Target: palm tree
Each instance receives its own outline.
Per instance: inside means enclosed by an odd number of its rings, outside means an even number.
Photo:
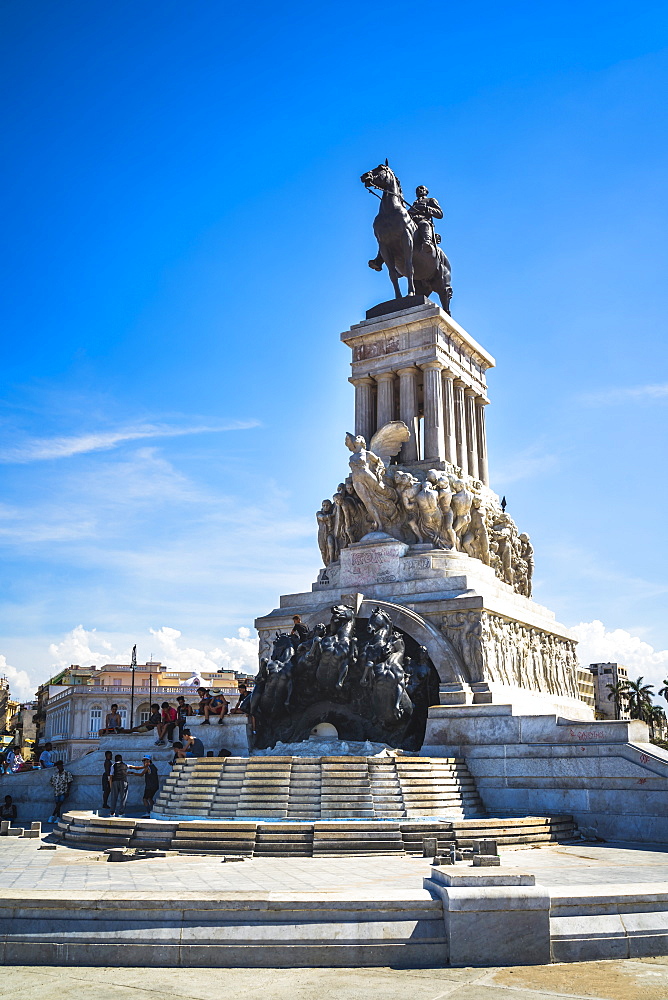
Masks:
[[[643,685],[643,676],[640,676],[635,682],[631,681],[627,681],[627,696],[629,707],[629,711],[632,719],[643,720],[648,705],[651,704],[651,700],[653,693],[653,685]]]
[[[652,704],[647,707],[645,716],[645,720],[648,724],[650,729],[650,737],[654,739],[657,730],[661,730],[664,726],[666,722],[666,715],[662,707]]]
[[[659,689],[658,694],[659,697],[663,697],[668,703],[668,678],[665,678],[663,682],[663,687]]]
[[[618,681],[613,684],[607,684],[606,686],[609,691],[608,700],[614,699],[615,711],[615,718],[619,719],[622,709],[626,708],[627,692],[627,681]]]

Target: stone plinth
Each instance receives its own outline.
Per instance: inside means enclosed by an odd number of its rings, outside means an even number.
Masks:
[[[424,879],[424,885],[434,897],[442,899],[449,965],[458,966],[479,966],[545,964],[550,962],[550,897],[547,889],[536,884],[533,875],[498,869],[493,873],[483,872],[473,868],[458,867],[454,870],[432,867],[430,878]]]
[[[557,713],[572,719],[591,719],[594,713],[579,697],[576,669],[575,643],[571,634],[548,609],[519,594],[496,576],[492,568],[463,552],[406,544],[376,531],[341,551],[340,560],[320,572],[311,592],[282,596],[279,608],[256,620],[262,656],[267,654],[276,629],[290,631],[293,615],[298,613],[309,627],[328,620],[331,606],[339,603],[360,606],[359,615],[366,618],[377,604],[389,613],[396,625],[427,648],[441,680],[441,704],[496,703],[513,705],[516,711],[531,714]]]

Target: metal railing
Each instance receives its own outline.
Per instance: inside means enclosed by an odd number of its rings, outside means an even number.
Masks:
[[[81,695],[85,693],[87,697],[94,699],[102,699],[109,695],[129,695],[133,692],[131,685],[94,685],[83,688],[72,685],[66,690],[58,693],[49,698],[48,707],[73,694]],[[144,696],[153,698],[158,701],[166,695],[183,695],[187,699],[196,696],[196,688],[185,688],[180,686],[172,687],[142,687],[135,685],[134,692],[135,698]],[[238,697],[238,688],[215,688],[211,685],[212,689],[223,693],[229,699]]]

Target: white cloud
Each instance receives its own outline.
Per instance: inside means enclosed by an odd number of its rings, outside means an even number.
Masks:
[[[596,620],[575,626],[572,630],[579,643],[577,648],[578,658],[582,665],[599,662],[617,662],[627,667],[631,680],[643,675],[646,683],[654,684],[656,690],[663,686],[664,679],[668,676],[668,650],[656,650],[647,642],[623,629],[607,630],[601,621]]]
[[[82,666],[101,665],[106,662],[115,662],[112,645],[108,641],[98,637],[95,629],[86,630],[82,625],[78,625],[68,633],[60,643],[52,643],[49,647],[49,653],[53,657],[52,668],[56,671],[73,664]],[[93,645],[99,646],[97,650],[93,650]]]
[[[20,670],[7,663],[6,657],[0,653],[0,676],[5,678],[9,681],[10,687],[10,695],[12,699],[20,701],[33,700],[35,688],[28,675],[24,670]]]
[[[233,421],[215,426],[205,425],[181,428],[162,424],[147,424],[122,428],[117,430],[51,438],[34,438],[0,451],[0,462],[9,463],[24,463],[70,457],[95,451],[109,450],[125,442],[151,438],[167,438],[206,433],[218,433],[226,431],[247,429],[258,426],[258,421]]]
[[[581,395],[580,400],[585,404],[595,406],[614,405],[634,401],[650,401],[668,398],[668,383],[661,384],[650,384],[632,387],[611,387],[607,389]]]
[[[186,670],[194,674],[221,669],[237,670],[254,674],[257,670],[258,642],[256,638],[251,638],[251,630],[245,627],[239,628],[237,637],[222,638],[219,646],[207,652],[200,649],[189,647],[183,647],[179,644],[182,634],[179,630],[164,626],[157,630],[149,630],[159,647],[161,660],[171,669]]]

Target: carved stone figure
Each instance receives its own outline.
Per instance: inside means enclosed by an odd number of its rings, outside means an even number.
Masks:
[[[316,516],[318,524],[318,543],[323,561],[324,565],[327,566],[336,559],[337,553],[335,526],[335,510],[332,501],[327,499],[323,500],[321,510],[317,512]]]
[[[416,499],[422,488],[420,481],[409,473],[402,471],[397,471],[394,476],[394,483],[401,502],[407,524],[420,544],[425,542],[418,519],[418,508]]]
[[[514,581],[512,534],[511,520],[508,515],[502,512],[492,527],[492,532],[495,544],[495,550],[499,560],[501,577],[512,586]]]
[[[482,680],[484,676],[484,658],[482,646],[483,631],[480,612],[458,612],[448,616],[447,622],[442,629],[458,651],[468,671],[470,681],[474,682]]]
[[[443,517],[439,501],[439,493],[434,487],[433,483],[427,478],[416,498],[416,502],[418,510],[418,520],[423,538],[435,547],[445,547],[443,539]]]
[[[472,493],[467,490],[465,483],[461,480],[454,477],[451,480],[452,497],[451,504],[454,515],[453,529],[457,539],[459,548],[462,549],[462,540],[468,529],[471,518],[470,514],[473,497]]]
[[[401,528],[401,509],[396,489],[387,476],[385,462],[398,453],[403,443],[410,438],[409,428],[402,421],[392,421],[376,432],[367,450],[365,438],[347,433],[345,441],[347,446],[352,453],[350,464],[353,485],[356,493],[364,505],[376,531],[383,531],[402,541],[403,535]]]
[[[429,470],[426,479],[433,484],[438,493],[438,504],[442,519],[440,530],[441,548],[457,549],[457,538],[453,527],[454,523],[454,512],[452,508],[452,500],[453,494],[451,489],[449,477],[446,473],[436,470]]]
[[[455,471],[432,469],[421,475],[389,463],[410,435],[408,427],[400,421],[391,421],[373,436],[369,449],[361,436],[346,435],[346,445],[353,452],[350,462],[351,476],[339,485],[333,500],[324,501],[318,514],[319,544],[325,567],[337,561],[341,550],[358,542],[371,531],[381,531],[407,544],[428,544],[438,549],[462,551],[491,567],[499,578],[520,594],[531,598],[534,563],[534,552],[528,535],[519,533],[515,523],[494,494],[483,489],[480,482]]]
[[[490,555],[489,538],[481,498],[474,495],[470,512],[470,521],[468,529],[462,540],[462,548],[471,556],[479,559],[488,566],[490,562]]]
[[[521,554],[526,564],[527,569],[526,574],[526,588],[524,592],[529,599],[532,595],[532,581],[534,569],[534,550],[529,537],[526,533],[521,533],[519,537],[521,544]]]
[[[411,207],[404,201],[400,182],[386,162],[363,174],[361,179],[367,188],[382,190],[380,209],[374,221],[374,232],[378,242],[379,255],[369,262],[369,266],[379,271],[385,263],[397,298],[402,298],[399,276],[405,276],[407,280],[407,295],[429,295],[436,291],[445,311],[449,313],[452,290],[450,282],[451,271],[448,259],[437,243],[433,228],[433,217],[442,218],[442,212],[436,200],[427,197],[427,188],[417,188],[417,201]]]

